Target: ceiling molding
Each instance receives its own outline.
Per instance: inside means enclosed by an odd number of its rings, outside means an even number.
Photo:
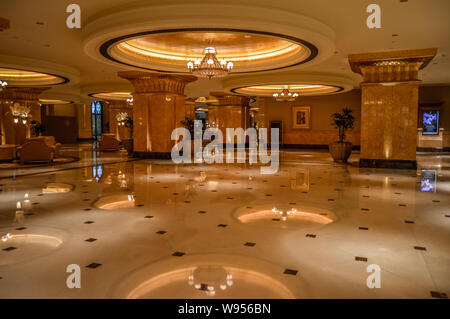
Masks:
[[[343,75],[330,73],[306,72],[293,72],[271,73],[253,75],[237,76],[226,78],[222,81],[223,87],[226,92],[234,93],[232,90],[245,87],[262,85],[303,84],[324,85],[335,86],[341,88],[338,92],[326,93],[329,94],[333,94],[340,93],[352,90],[355,86],[354,79]]]
[[[123,66],[104,57],[99,50],[104,44],[112,39],[128,36],[127,35],[153,31],[190,28],[229,28],[260,32],[267,32],[279,34],[304,40],[316,47],[318,51],[317,56],[309,62],[296,66],[297,68],[318,63],[325,60],[331,56],[335,50],[335,32],[327,25],[317,20],[295,12],[260,6],[250,6],[237,3],[222,4],[215,2],[200,3],[196,1],[188,0],[179,3],[169,3],[162,1],[144,1],[138,2],[132,6],[122,6],[97,14],[95,18],[91,19],[82,30],[83,36],[82,46],[85,53],[89,56],[99,61],[117,66]]]
[[[17,56],[13,56],[5,55],[0,54],[0,67],[15,69],[38,72],[56,76],[67,80],[62,83],[55,85],[63,85],[69,83],[72,85],[80,83],[80,74],[79,70],[71,67],[42,60],[21,57]]]

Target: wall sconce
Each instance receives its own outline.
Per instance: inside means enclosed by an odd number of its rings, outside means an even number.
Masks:
[[[27,124],[27,119],[32,116],[30,116],[30,108],[26,106],[21,105],[18,103],[14,103],[14,105],[10,106],[11,113],[13,117],[13,123],[18,124],[20,119],[21,120],[23,124]]]
[[[127,112],[120,112],[116,115],[117,123],[118,121],[118,126],[124,126],[126,123],[126,119],[127,121],[128,116]]]
[[[4,87],[5,87],[9,84],[5,81],[1,81],[0,79],[0,92],[3,91]]]

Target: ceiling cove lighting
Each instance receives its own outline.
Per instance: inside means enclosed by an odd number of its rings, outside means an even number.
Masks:
[[[222,59],[218,60],[216,56],[217,50],[213,47],[206,47],[203,52],[204,56],[202,60],[198,59],[190,60],[188,61],[187,66],[188,70],[196,76],[210,79],[213,78],[226,76],[233,68],[233,62]]]
[[[287,101],[292,102],[290,101],[295,101],[296,99],[299,95],[297,92],[290,92],[288,86],[289,85],[284,85],[284,86],[283,90],[279,93],[278,92],[274,93],[273,92],[273,96],[277,101],[284,102],[282,101]]]

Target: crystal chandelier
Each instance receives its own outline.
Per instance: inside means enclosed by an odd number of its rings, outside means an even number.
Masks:
[[[205,55],[202,60],[198,59],[194,59],[194,61],[188,60],[187,67],[190,72],[199,77],[209,78],[210,79],[214,77],[222,77],[227,75],[233,68],[233,62],[222,59],[219,61],[216,56],[216,49],[213,47],[208,47],[204,49],[203,54]]]
[[[13,117],[13,120],[15,124],[19,123],[19,119],[22,119],[22,123],[25,124],[27,123],[27,119],[31,116],[29,114],[30,112],[30,108],[26,106],[21,105],[18,103],[14,103],[14,105],[10,106],[11,113]]]
[[[275,101],[290,101],[288,102],[295,101],[295,99],[300,95],[296,92],[293,93],[289,91],[288,85],[284,85],[284,87],[281,93],[273,93],[273,97],[277,100]]]
[[[5,81],[1,81],[0,79],[0,93],[3,89],[3,88],[7,86],[9,84]]]
[[[128,116],[127,112],[120,112],[116,115],[117,123],[118,121],[118,126],[124,126],[126,123],[126,119],[127,121]]]

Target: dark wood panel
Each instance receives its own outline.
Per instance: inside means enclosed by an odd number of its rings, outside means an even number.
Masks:
[[[77,121],[76,117],[60,116],[46,116],[44,123],[45,132],[42,134],[48,136],[54,136],[56,141],[60,143],[77,143],[77,136],[78,132]]]

